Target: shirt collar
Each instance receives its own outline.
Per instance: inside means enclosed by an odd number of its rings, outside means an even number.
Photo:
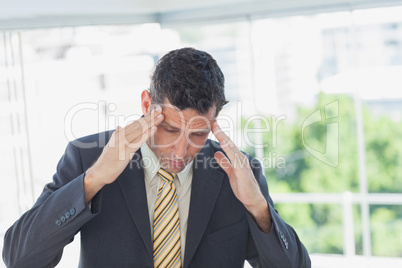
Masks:
[[[161,167],[159,162],[156,156],[153,151],[149,148],[148,144],[145,142],[141,147],[142,161],[144,169],[145,177],[147,183],[151,183],[151,182],[156,176],[157,172],[160,168]],[[191,161],[181,172],[177,173],[177,176],[181,186],[182,186],[188,177],[192,176],[193,170],[193,162],[195,161]]]

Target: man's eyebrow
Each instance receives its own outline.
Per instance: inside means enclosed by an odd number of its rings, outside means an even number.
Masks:
[[[207,133],[211,131],[212,130],[208,128],[206,129],[195,129],[191,131],[194,133]]]
[[[192,130],[190,129],[192,133],[207,133],[211,131],[211,129],[209,128],[203,129],[199,129],[197,128]],[[163,127],[167,127],[173,129],[171,130],[175,130],[180,131],[180,128],[175,127],[169,124],[168,122],[164,121],[163,122],[159,124],[163,126]]]
[[[159,125],[162,125],[170,128],[176,130],[180,130],[180,129],[171,125],[165,121],[164,121]]]

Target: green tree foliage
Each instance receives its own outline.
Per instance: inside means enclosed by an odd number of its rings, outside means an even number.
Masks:
[[[284,158],[286,163],[283,167],[274,166],[266,168],[265,172],[271,193],[293,192],[324,193],[342,193],[348,191],[355,193],[359,193],[359,175],[354,101],[349,95],[327,95],[322,93],[317,96],[317,102],[314,108],[297,107],[296,120],[284,120],[277,125],[277,131],[265,133],[263,137],[264,145],[264,156],[268,158]],[[394,121],[388,116],[373,115],[368,108],[363,105],[364,134],[365,138],[367,175],[369,186],[369,192],[394,193],[402,193],[402,122]],[[298,232],[302,240],[310,252],[343,254],[342,205],[338,204],[277,204],[276,208],[279,212]],[[402,211],[401,206],[370,206],[373,255],[386,256],[402,256]],[[335,167],[327,164],[314,157],[306,150],[305,146],[309,146],[322,153],[326,153],[326,142],[338,143],[338,163]],[[356,249],[357,254],[362,253],[360,206],[354,206],[354,218]],[[327,125],[335,122],[338,126],[338,140],[327,140]],[[303,124],[316,110],[321,112],[322,120],[312,124],[305,128],[303,133]],[[245,150],[254,153],[253,147]],[[399,239],[394,235],[399,233]],[[335,102],[336,105],[328,105]]]

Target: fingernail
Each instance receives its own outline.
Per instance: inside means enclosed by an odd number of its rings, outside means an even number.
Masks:
[[[161,112],[162,110],[161,106],[157,105],[159,106],[156,106],[156,111]]]
[[[157,120],[158,119],[162,118],[162,114],[160,114],[157,116]]]

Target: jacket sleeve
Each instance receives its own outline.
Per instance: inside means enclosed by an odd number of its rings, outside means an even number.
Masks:
[[[308,253],[306,249],[299,239],[296,233],[292,227],[285,223],[274,208],[273,201],[269,195],[267,183],[260,162],[256,159],[249,156],[248,155],[253,173],[268,204],[271,216],[272,226],[270,233],[266,234],[260,229],[250,214],[247,214],[247,219],[249,223],[249,231],[250,229],[247,257],[250,264],[254,267],[278,267],[282,268],[289,267],[302,268],[307,267],[311,267],[311,262]]]
[[[42,193],[32,208],[20,217],[7,231],[4,238],[3,259],[7,267],[55,267],[61,258],[64,246],[73,241],[75,235],[85,223],[94,217],[98,212],[100,208],[100,193],[92,201],[91,211],[85,202],[85,197],[83,181],[85,173],[82,166],[79,149],[73,143],[69,143],[64,154],[58,164],[56,173],[53,177],[53,181],[45,186]]]

